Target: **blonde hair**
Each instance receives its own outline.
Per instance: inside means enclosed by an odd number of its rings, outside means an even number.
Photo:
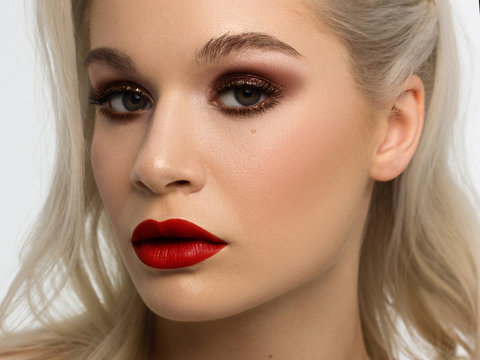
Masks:
[[[375,184],[361,255],[358,292],[364,340],[371,359],[395,359],[401,351],[417,359],[420,347],[428,359],[460,359],[456,352],[460,346],[472,359],[478,349],[479,319],[479,280],[478,245],[479,223],[473,203],[473,187],[465,187],[467,177],[461,162],[454,163],[451,150],[460,151],[454,135],[462,126],[458,114],[458,59],[448,0],[353,0],[349,1],[309,0],[314,10],[349,49],[357,83],[375,106],[383,106],[397,97],[405,79],[416,73],[424,80],[427,93],[427,109],[424,133],[414,158],[405,172],[393,181]],[[94,112],[87,100],[89,86],[83,60],[88,50],[88,0],[37,0],[37,18],[38,38],[55,111],[57,138],[56,167],[50,193],[38,223],[25,243],[23,264],[0,308],[2,335],[0,342],[0,358],[43,359],[54,358],[77,359],[144,359],[149,352],[144,335],[149,327],[149,312],[136,291],[117,253],[109,225],[103,214],[102,204],[94,182],[88,153],[93,129]],[[8,330],[5,324],[9,314],[26,305],[30,316],[21,317],[14,313],[17,321]],[[399,324],[404,326],[417,347],[411,348],[399,331]]]

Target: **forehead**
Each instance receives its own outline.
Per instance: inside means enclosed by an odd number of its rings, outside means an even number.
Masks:
[[[227,33],[235,33],[258,32],[272,35],[287,43],[294,43],[299,53],[304,48],[311,47],[311,39],[314,34],[319,35],[323,30],[319,21],[303,0],[244,0],[240,1],[210,0],[139,0],[135,1],[125,0],[92,0],[90,11],[90,47],[110,46],[124,49],[135,50],[139,47],[153,49],[162,48],[164,54],[171,56],[185,56],[212,38],[221,36]],[[158,56],[157,50],[154,56]]]

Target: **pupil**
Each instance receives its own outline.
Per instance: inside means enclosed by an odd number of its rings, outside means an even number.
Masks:
[[[260,99],[262,94],[260,90],[255,89],[253,88],[245,87],[243,88],[237,89],[234,94],[236,99],[241,105],[246,106],[250,106],[256,104]]]
[[[142,96],[138,94],[129,94],[125,96],[124,96],[122,100],[124,106],[127,110],[132,111],[138,110],[138,109],[143,107]]]
[[[252,96],[252,90],[250,89],[244,89],[243,92],[243,97],[248,98]]]

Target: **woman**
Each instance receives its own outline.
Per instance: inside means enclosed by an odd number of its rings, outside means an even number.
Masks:
[[[43,214],[32,236],[28,255],[1,308],[1,322],[25,300],[39,330],[4,329],[0,358],[30,359],[396,359],[401,351],[416,359],[421,350],[428,359],[458,359],[462,351],[471,359],[478,349],[478,220],[465,192],[456,184],[453,167],[447,162],[457,108],[457,62],[448,1],[423,0],[334,2],[329,0],[223,1],[101,0],[60,2],[38,1],[38,26],[56,109],[59,153],[55,180]]]

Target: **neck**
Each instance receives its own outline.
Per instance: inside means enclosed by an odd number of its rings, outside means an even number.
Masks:
[[[338,262],[325,273],[300,287],[245,312],[226,318],[202,322],[179,322],[156,317],[151,359],[175,360],[248,359],[273,359],[364,360],[368,359],[363,340],[358,306],[357,287],[358,261],[352,261],[352,256],[358,258],[358,248],[351,248],[358,242],[350,242]]]

